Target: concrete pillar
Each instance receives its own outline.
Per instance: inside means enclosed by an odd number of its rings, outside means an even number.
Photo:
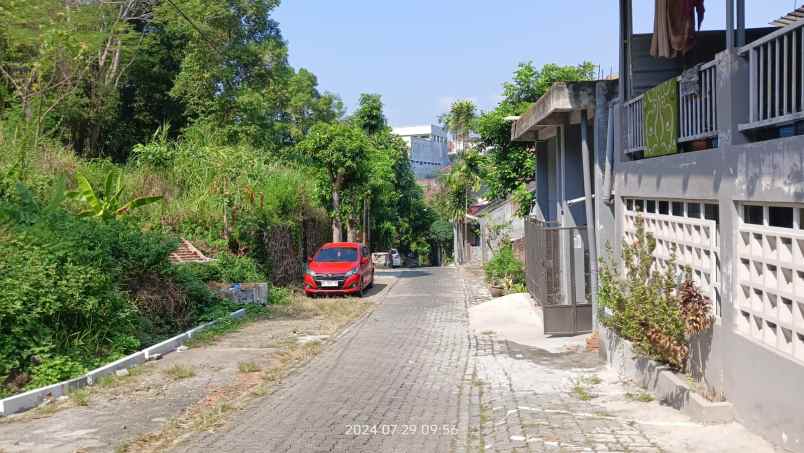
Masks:
[[[749,98],[746,94],[749,86],[749,65],[747,60],[737,54],[737,49],[732,48],[720,53],[716,57],[718,74],[716,87],[717,91],[718,136],[720,149],[724,149],[730,146],[744,144],[749,140],[739,130],[739,125],[748,121],[749,117]]]

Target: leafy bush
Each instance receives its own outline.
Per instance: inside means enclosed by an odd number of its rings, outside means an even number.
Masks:
[[[266,276],[260,272],[258,265],[253,259],[247,256],[237,256],[228,252],[223,252],[218,255],[214,261],[207,263],[193,263],[182,266],[200,279],[205,282],[245,283],[266,282]]]
[[[135,224],[120,221],[79,218],[51,204],[42,207],[25,188],[19,188],[17,200],[0,199],[0,382],[6,392],[49,383],[76,375],[86,369],[121,356],[194,324],[206,314],[223,303],[211,294],[204,284],[193,275],[176,269],[169,263],[168,255],[178,245],[176,240],[158,233],[142,233]]]
[[[524,264],[514,255],[513,246],[510,241],[506,241],[500,248],[497,254],[493,256],[485,266],[486,279],[490,284],[503,287],[509,292],[515,287],[519,290],[525,283],[525,277]]]
[[[605,263],[601,267],[598,300],[601,311],[600,318],[602,323],[633,343],[642,353],[667,363],[678,369],[685,370],[689,349],[689,337],[710,328],[713,321],[709,300],[703,297],[688,277],[678,288],[676,276],[677,267],[674,259],[670,260],[663,271],[657,271],[655,261],[652,255],[656,245],[656,239],[644,229],[644,219],[638,217],[636,224],[636,236],[634,241],[623,246],[623,274],[619,273],[617,263]]]

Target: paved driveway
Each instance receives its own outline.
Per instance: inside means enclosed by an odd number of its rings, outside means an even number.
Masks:
[[[457,269],[418,269],[396,271],[395,283],[386,288],[375,311],[341,335],[315,359],[279,386],[273,394],[258,399],[232,418],[227,430],[197,435],[181,447],[181,451],[273,452],[384,452],[521,451],[526,452],[567,451],[644,452],[771,451],[770,446],[737,424],[708,427],[691,423],[678,413],[655,403],[627,401],[628,388],[603,368],[596,353],[572,350],[556,354],[507,341],[490,332],[472,332],[467,318],[468,307],[489,299],[482,284]]]
[[[187,447],[187,451],[315,452],[320,451],[368,452],[401,451],[432,452],[463,448],[462,442],[467,438],[467,412],[462,403],[470,351],[464,293],[456,269],[414,269],[394,272],[399,277],[386,293],[375,312],[350,328],[319,356],[270,395],[255,401],[252,406],[234,418],[230,432],[203,435]]]

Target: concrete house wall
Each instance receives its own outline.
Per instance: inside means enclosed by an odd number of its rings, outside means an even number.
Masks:
[[[740,132],[740,125],[749,122],[749,67],[747,58],[733,48],[716,54],[717,141],[713,149],[633,161],[624,151],[626,115],[621,102],[615,105],[609,118],[615,131],[613,165],[615,197],[612,211],[600,200],[596,200],[598,220],[598,244],[610,243],[618,250],[625,234],[624,219],[629,199],[671,200],[717,204],[719,208],[718,230],[720,303],[716,310],[716,324],[710,333],[694,341],[691,348],[691,372],[703,380],[709,392],[734,404],[737,420],[774,443],[792,451],[804,452],[804,393],[800,389],[804,376],[804,353],[797,356],[785,349],[789,341],[801,343],[799,351],[804,352],[804,338],[796,331],[799,320],[780,322],[772,331],[779,335],[758,337],[750,324],[755,318],[746,318],[745,301],[756,292],[740,293],[754,284],[745,285],[744,263],[763,263],[747,256],[741,241],[762,238],[766,251],[772,237],[774,247],[792,238],[793,247],[804,246],[798,222],[804,222],[804,214],[795,214],[797,224],[793,229],[769,227],[765,208],[765,225],[744,225],[742,213],[743,204],[804,208],[804,136],[761,140],[762,136]],[[804,277],[803,264],[781,259],[782,250],[772,249],[778,259],[765,263],[766,279],[788,270],[794,278]],[[627,45],[621,47],[621,74],[644,74],[650,72],[650,60],[630,54]],[[769,288],[762,293],[769,299],[777,300],[781,310],[790,299],[795,317],[804,314],[804,305],[800,303],[803,287],[795,287],[788,300]],[[603,187],[606,159],[598,153],[594,183],[599,190]],[[621,1],[621,34],[630,29],[630,2]],[[632,95],[634,79],[621,82]],[[753,33],[761,36],[771,30],[760,30]],[[624,93],[619,102],[632,99]]]
[[[423,179],[432,178],[450,163],[447,134],[442,128],[434,125],[418,126],[394,128],[393,132],[401,137],[407,144],[409,148],[409,158],[412,169],[417,179]]]

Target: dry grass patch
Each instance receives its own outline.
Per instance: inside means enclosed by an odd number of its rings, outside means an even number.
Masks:
[[[318,355],[322,349],[321,341],[298,342],[296,337],[290,336],[273,345],[281,350],[272,356],[272,362],[262,370],[253,362],[238,362],[239,374],[235,382],[212,392],[169,422],[160,432],[147,434],[126,445],[121,446],[123,452],[159,452],[167,450],[186,439],[194,432],[215,430],[224,426],[230,413],[244,407],[249,400],[271,394],[273,388],[295,369]],[[374,305],[370,302],[353,298],[311,299],[294,294],[287,305],[276,305],[269,307],[272,317],[287,320],[315,320],[317,324],[317,333],[321,335],[331,335],[351,321],[361,316]],[[176,366],[165,371],[171,375],[186,377],[186,373],[175,370]]]
[[[260,371],[260,369],[256,363],[252,362],[239,362],[238,367],[239,371],[242,373],[252,373]]]
[[[195,376],[195,370],[191,366],[176,364],[162,371],[168,376],[175,380],[187,379]]]
[[[331,335],[346,324],[364,314],[372,307],[373,303],[362,299],[347,297],[323,298],[311,299],[299,294],[293,294],[290,304],[273,307],[274,314],[282,318],[301,319],[316,319],[320,321],[320,334]]]
[[[73,402],[78,406],[88,406],[90,397],[90,390],[87,388],[80,388],[69,393],[69,399]]]

